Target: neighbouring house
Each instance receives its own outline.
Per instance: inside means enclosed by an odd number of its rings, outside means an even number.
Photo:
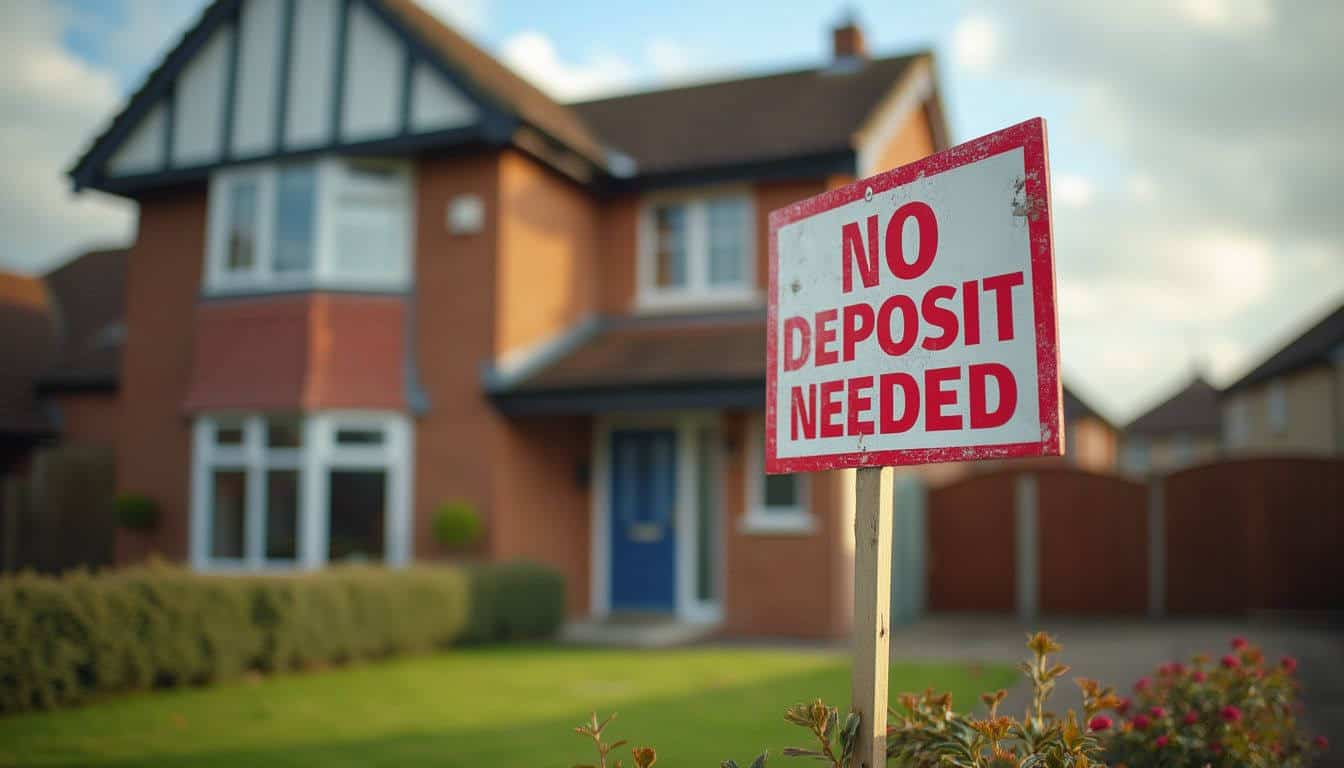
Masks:
[[[0,273],[0,345],[3,349],[3,363],[0,367],[0,478],[23,467],[35,447],[54,438],[52,427],[34,392],[34,383],[51,361],[57,338],[50,293],[42,278],[12,273]]]
[[[107,249],[86,252],[39,277],[0,272],[0,340],[5,350],[5,364],[0,377],[0,476],[8,469],[21,467],[36,446],[56,442],[114,449],[118,429],[117,400],[121,347],[124,336],[124,292],[127,250]]]
[[[1291,341],[1279,348],[1224,391],[1221,402],[1224,443],[1230,454],[1289,453],[1334,456],[1344,455],[1344,305],[1340,305]]]
[[[76,186],[120,195],[139,203],[138,239],[128,254],[116,478],[119,489],[152,495],[162,508],[155,531],[120,535],[122,561],[157,552],[204,569],[312,568],[347,560],[407,561],[442,556],[430,524],[436,506],[463,501],[481,513],[488,531],[479,556],[543,560],[565,572],[573,616],[647,611],[720,624],[728,634],[836,636],[849,629],[852,579],[851,476],[844,472],[768,477],[761,471],[767,216],[772,209],[948,146],[931,53],[871,58],[855,25],[834,29],[834,58],[814,68],[570,104],[552,100],[409,0],[218,0],[210,4],[69,172]]]
[[[1174,394],[1132,420],[1122,431],[1121,468],[1130,474],[1166,473],[1192,464],[1210,461],[1220,456],[1222,420],[1218,390],[1197,372],[1187,384]]]

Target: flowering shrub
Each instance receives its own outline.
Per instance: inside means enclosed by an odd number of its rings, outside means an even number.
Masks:
[[[1259,648],[1238,637],[1231,641],[1231,651],[1214,662],[1206,655],[1195,656],[1189,665],[1171,661],[1135,683],[1133,699],[1122,699],[1113,709],[1122,719],[1111,737],[1107,755],[1115,767],[1144,768],[1148,766],[1287,767],[1308,765],[1315,753],[1327,747],[1324,736],[1311,741],[1300,730],[1296,719],[1300,708],[1296,660],[1288,656],[1272,664]]]
[[[1232,641],[1232,651],[1213,664],[1207,656],[1196,656],[1189,666],[1172,661],[1134,684],[1134,698],[1124,698],[1092,679],[1075,678],[1083,696],[1082,719],[1071,709],[1061,719],[1045,706],[1067,666],[1049,660],[1062,647],[1046,633],[1036,633],[1027,641],[1033,657],[1019,666],[1032,685],[1032,701],[1021,720],[998,714],[1007,691],[983,694],[984,717],[954,712],[950,694],[902,694],[899,709],[891,709],[887,734],[887,764],[907,768],[1106,768],[1290,768],[1308,765],[1314,755],[1328,746],[1324,736],[1310,742],[1297,728],[1298,697],[1297,662],[1288,656],[1271,665],[1260,650],[1239,637]],[[819,699],[787,708],[785,720],[810,732],[815,747],[784,749],[784,756],[814,758],[833,768],[852,768],[854,739],[861,723],[854,712],[842,720],[839,711]],[[595,714],[575,731],[593,740],[600,762],[574,768],[623,768],[620,760],[608,763],[609,753],[627,742],[604,743],[601,732],[616,715],[599,722]],[[631,750],[636,768],[650,768],[656,761],[656,752],[648,746]],[[765,768],[767,754],[762,753],[748,768]],[[739,768],[733,760],[725,760],[720,768]]]

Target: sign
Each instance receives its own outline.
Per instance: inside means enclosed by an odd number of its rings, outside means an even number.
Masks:
[[[1037,118],[770,213],[767,343],[766,470],[772,473],[1060,454],[1064,447],[1045,122]]]

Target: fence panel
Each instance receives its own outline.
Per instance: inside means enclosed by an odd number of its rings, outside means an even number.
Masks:
[[[112,506],[115,491],[113,454],[107,449],[78,446],[59,446],[43,449],[35,454],[26,475],[5,477],[4,518],[0,566],[7,570],[31,569],[53,572],[80,566],[98,567],[112,564],[115,527]]]
[[[1147,486],[1121,477],[1097,474],[1073,468],[1035,470],[1038,493],[1039,606],[1042,613],[1074,615],[1097,614],[1145,614],[1148,607],[1148,557]]]
[[[969,477],[947,486],[930,491],[926,524],[928,548],[927,566],[928,610],[935,612],[984,612],[1013,613],[1015,609],[1015,581],[1016,567],[1014,509],[1015,474],[1010,471]]]

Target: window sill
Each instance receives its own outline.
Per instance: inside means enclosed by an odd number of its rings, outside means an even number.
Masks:
[[[810,513],[771,513],[760,510],[754,510],[741,518],[739,529],[742,533],[764,535],[810,535],[816,532],[816,520]]]
[[[743,289],[745,290],[702,293],[682,292],[656,292],[648,291],[637,294],[635,304],[636,311],[643,313],[672,312],[690,310],[726,309],[754,308],[763,305],[764,294],[758,290]]]
[[[208,299],[216,299],[309,293],[315,292],[405,294],[410,291],[410,282],[405,280],[363,281],[362,280],[317,279],[291,280],[268,282],[246,282],[242,281],[212,285],[204,288],[202,296]]]

